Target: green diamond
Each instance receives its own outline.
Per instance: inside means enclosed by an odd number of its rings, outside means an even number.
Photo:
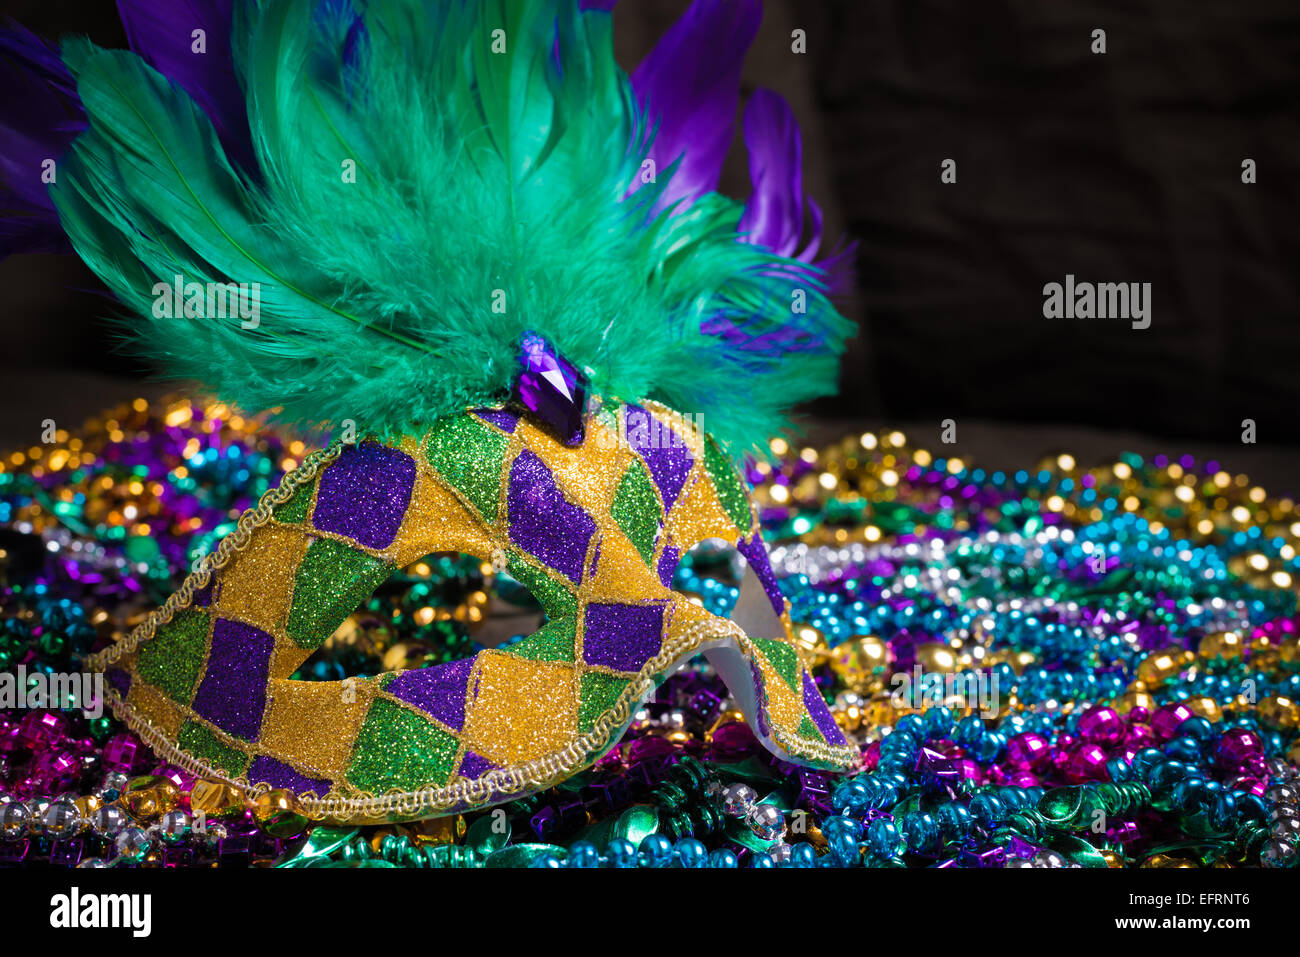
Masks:
[[[655,537],[660,527],[662,509],[657,492],[646,468],[639,460],[634,460],[625,473],[616,492],[610,511],[611,515],[648,565],[653,559]]]
[[[495,522],[498,514],[502,465],[509,442],[508,437],[485,426],[466,415],[446,417],[435,425],[427,440],[426,453],[429,462],[448,482],[465,496],[487,524]]]
[[[508,563],[508,572],[536,598],[550,618],[557,619],[577,616],[577,598],[568,588],[520,556],[512,556]]]
[[[168,623],[157,628],[154,638],[140,647],[137,664],[137,672],[143,680],[157,687],[178,703],[188,704],[204,661],[209,633],[209,614],[199,609],[187,609],[176,613]]]
[[[590,731],[599,716],[612,707],[629,683],[630,679],[621,678],[589,670],[581,679],[581,695],[578,720],[580,734]]]
[[[800,668],[796,652],[788,644],[772,639],[752,638],[753,643],[758,646],[769,662],[786,683],[794,690],[799,691],[799,672]]]
[[[724,453],[710,435],[706,440],[704,451],[704,462],[705,468],[716,490],[719,500],[728,516],[740,531],[747,533],[751,529],[752,516],[744,485]]]
[[[317,648],[360,603],[391,574],[391,565],[332,539],[318,538],[309,545],[295,576],[293,598],[286,632],[299,647],[310,650]]]
[[[429,785],[443,785],[450,778],[459,748],[458,738],[409,709],[383,698],[373,703],[355,742],[352,763],[346,775],[348,782],[363,790],[379,795],[390,789],[413,790]]]
[[[317,480],[314,479],[308,483],[299,487],[288,500],[273,509],[273,516],[280,524],[300,524],[306,520],[312,502]]]
[[[529,660],[571,662],[575,661],[576,627],[576,618],[570,617],[550,621],[536,632],[519,642],[506,648],[512,654]]]
[[[211,729],[198,721],[190,720],[181,728],[178,738],[180,748],[231,776],[241,775],[251,762],[251,756],[240,750],[221,741]]]

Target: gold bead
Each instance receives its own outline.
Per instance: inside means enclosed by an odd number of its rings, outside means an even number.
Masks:
[[[244,808],[244,798],[239,790],[223,782],[204,779],[198,779],[194,783],[189,794],[190,809],[195,813],[203,813],[207,818],[218,819],[239,813]]]
[[[131,815],[138,821],[151,821],[176,807],[180,799],[180,792],[170,780],[161,776],[148,775],[134,778],[129,782],[123,798],[123,803]]]
[[[939,673],[946,674],[955,672],[957,667],[957,657],[953,649],[945,643],[932,642],[915,645],[915,660],[924,673]]]
[[[1259,702],[1257,712],[1260,719],[1269,726],[1277,730],[1290,733],[1300,727],[1300,704],[1287,697],[1275,695],[1270,695]]]
[[[1231,631],[1206,634],[1199,643],[1198,650],[1200,657],[1211,660],[1233,660],[1241,658],[1246,648],[1246,643],[1239,632]]]
[[[1177,676],[1183,669],[1185,660],[1182,648],[1168,648],[1150,653],[1137,665],[1136,677],[1150,687],[1156,687]]]
[[[1222,717],[1222,712],[1220,706],[1213,698],[1206,696],[1200,696],[1189,699],[1185,702],[1193,713],[1213,723],[1219,721]]]
[[[1300,636],[1290,636],[1278,644],[1277,649],[1280,662],[1290,670],[1300,669]]]
[[[1126,715],[1135,708],[1142,708],[1150,712],[1156,707],[1154,697],[1146,691],[1131,688],[1116,698],[1114,702],[1115,709],[1122,715]]]
[[[803,652],[807,665],[812,669],[825,663],[831,653],[825,635],[818,629],[810,625],[798,624],[793,627],[792,632],[793,643]]]
[[[1187,859],[1173,856],[1169,854],[1157,854],[1147,859],[1141,866],[1145,868],[1193,868],[1197,867],[1196,863]]]
[[[292,837],[302,832],[307,826],[308,820],[299,810],[293,794],[285,789],[273,789],[257,795],[253,803],[253,812],[255,820],[264,832],[274,837]]]
[[[867,635],[853,637],[829,651],[830,668],[845,686],[863,694],[877,684],[892,661],[892,653],[887,643],[879,637]]]
[[[1103,850],[1099,853],[1105,861],[1108,868],[1124,868],[1123,858],[1116,852],[1112,850]]]

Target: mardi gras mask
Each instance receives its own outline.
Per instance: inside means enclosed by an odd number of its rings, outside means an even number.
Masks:
[[[799,132],[783,100],[760,90],[743,118],[754,194],[743,206],[714,191],[732,130],[741,58],[759,23],[759,3],[698,0],[629,79],[613,61],[609,14],[568,0],[487,0],[483,2],[236,0],[234,18],[204,25],[224,42],[204,56],[176,56],[168,37],[189,36],[194,25],[122,4],[141,56],[69,40],[58,56],[27,35],[6,44],[30,61],[31,95],[53,100],[64,118],[23,140],[60,159],[57,183],[28,198],[27,230],[51,221],[137,318],[124,325],[135,346],[175,376],[193,378],[241,410],[329,431],[352,421],[364,439],[331,444],[288,475],[145,624],[91,661],[107,674],[113,710],[169,761],[250,790],[287,789],[310,817],[353,821],[409,819],[502,800],[560,781],[608,751],[657,682],[697,652],[709,657],[764,745],[791,762],[849,769],[860,760],[831,719],[801,658],[746,489],[731,464],[781,429],[790,404],[832,391],[847,324],[828,300],[841,259],[814,263],[821,213],[801,192]],[[339,683],[290,677],[393,570],[438,550],[467,553],[502,568],[535,595],[547,618],[534,635],[451,664]],[[713,537],[736,546],[749,575],[733,620],[719,619],[671,588],[679,557]]]

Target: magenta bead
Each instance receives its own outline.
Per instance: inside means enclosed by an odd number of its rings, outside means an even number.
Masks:
[[[1196,716],[1186,702],[1172,702],[1156,709],[1152,716],[1150,724],[1153,732],[1157,739],[1165,741],[1174,737],[1179,727],[1186,721]]]
[[[1084,740],[1108,747],[1115,744],[1123,737],[1125,730],[1124,723],[1117,711],[1109,706],[1098,705],[1090,708],[1080,716],[1077,727],[1078,733]]]
[[[1024,732],[1014,736],[1008,741],[1006,749],[1008,766],[1018,771],[1041,769],[1051,762],[1051,750],[1046,738],[1034,732]]]
[[[27,712],[19,722],[19,739],[28,749],[35,750],[51,746],[63,740],[67,733],[67,720],[64,716],[53,711],[36,710]]]
[[[1215,752],[1216,762],[1221,769],[1230,773],[1255,773],[1264,767],[1263,746],[1258,736],[1253,732],[1243,728],[1233,728],[1223,734],[1217,744]]]
[[[126,773],[130,773],[136,762],[142,755],[140,743],[135,737],[129,734],[124,733],[113,736],[105,745],[103,752],[103,766],[105,770]]]
[[[1098,744],[1086,741],[1077,743],[1070,749],[1065,767],[1065,774],[1068,781],[1076,784],[1107,779],[1106,763],[1108,759],[1107,751]]]

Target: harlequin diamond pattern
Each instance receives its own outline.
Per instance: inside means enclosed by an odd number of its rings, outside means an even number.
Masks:
[[[668,642],[708,615],[669,591],[682,550],[707,537],[735,542],[758,573],[780,615],[785,608],[739,479],[713,441],[686,441],[657,407],[626,406],[592,420],[584,447],[569,449],[514,411],[483,409],[441,421],[419,441],[352,446],[286,501],[202,593],[109,676],[133,709],[211,767],[230,777],[323,797],[443,786],[554,755],[594,728]],[[510,573],[538,597],[549,618],[537,632],[517,642],[458,662],[346,683],[306,683],[288,677],[391,572],[435,550],[458,550],[488,558],[494,548],[504,552]],[[792,645],[786,641],[752,639],[744,648],[759,707],[758,729],[823,746],[846,743]],[[608,440],[619,423],[628,430],[626,444]]]

